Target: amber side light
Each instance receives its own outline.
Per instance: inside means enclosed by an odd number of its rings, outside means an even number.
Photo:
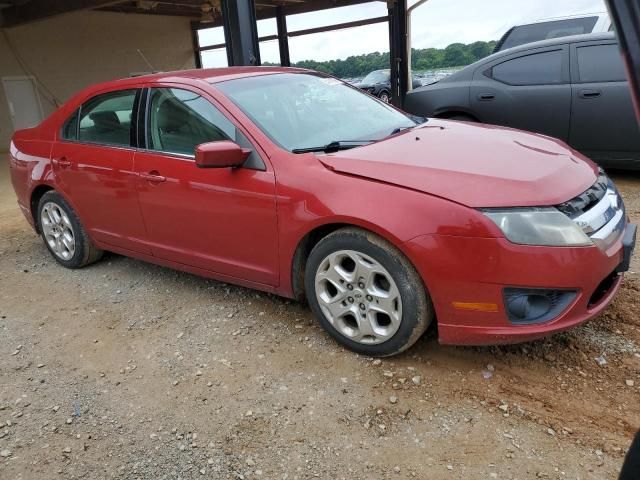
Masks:
[[[498,312],[498,305],[494,303],[486,303],[464,302],[452,302],[453,307],[456,309],[470,311],[485,312],[489,312],[493,313]]]

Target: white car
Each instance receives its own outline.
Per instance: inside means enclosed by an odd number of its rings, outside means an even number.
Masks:
[[[529,43],[543,40],[575,35],[594,33],[601,33],[613,30],[613,25],[608,13],[604,12],[585,14],[563,17],[548,18],[539,20],[533,23],[515,26],[508,30],[498,42],[495,48],[494,53],[510,48]]]

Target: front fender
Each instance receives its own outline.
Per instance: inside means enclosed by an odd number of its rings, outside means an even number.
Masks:
[[[490,237],[494,234],[489,231],[480,213],[475,210],[438,197],[379,181],[335,172],[327,169],[312,153],[298,156],[296,163],[288,162],[287,168],[276,168],[280,267],[280,284],[279,293],[286,296],[293,296],[292,275],[295,254],[310,233],[318,230],[325,226],[355,226],[373,232],[391,243],[413,261],[411,253],[406,247],[406,242],[421,235],[432,233]]]

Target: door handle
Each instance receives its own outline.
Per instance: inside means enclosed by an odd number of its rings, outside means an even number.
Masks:
[[[71,166],[71,162],[65,157],[61,157],[53,160],[53,163],[58,166],[62,168],[66,168],[70,166]]]
[[[155,170],[145,173],[143,172],[139,173],[139,177],[152,183],[157,183],[164,182],[166,181],[166,177],[159,174],[159,172]]]
[[[478,95],[478,99],[481,101],[490,101],[495,99],[495,95],[491,93],[484,93]]]
[[[579,93],[579,97],[584,99],[597,98],[601,96],[602,92],[599,90],[581,90]]]

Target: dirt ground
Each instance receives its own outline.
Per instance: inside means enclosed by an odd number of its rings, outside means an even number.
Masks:
[[[0,479],[309,479],[488,479],[615,479],[633,435],[640,426],[640,258],[636,258],[616,301],[601,317],[576,330],[535,343],[503,348],[460,348],[440,346],[432,333],[403,356],[381,361],[360,357],[339,347],[318,327],[308,309],[287,300],[114,255],[89,268],[73,272],[58,266],[18,211],[4,161],[0,166]],[[631,216],[640,222],[640,175],[615,174]]]

